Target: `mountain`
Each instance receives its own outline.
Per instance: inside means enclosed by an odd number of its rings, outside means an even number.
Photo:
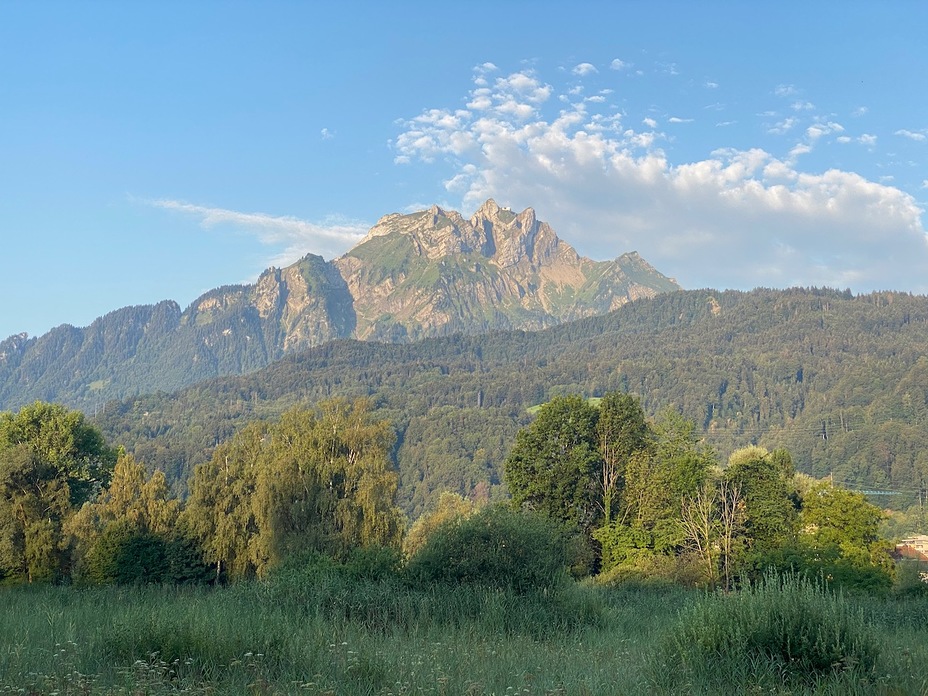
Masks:
[[[761,290],[749,292],[697,290],[665,294],[628,304],[615,311],[536,332],[514,331],[444,337],[400,344],[340,340],[292,354],[259,371],[202,382],[173,394],[151,394],[108,404],[95,420],[110,442],[123,444],[147,465],[162,468],[180,491],[196,463],[207,461],[213,448],[250,420],[275,417],[294,404],[313,404],[330,397],[367,397],[396,429],[401,506],[415,519],[444,489],[477,496],[501,491],[502,465],[520,427],[530,420],[526,408],[570,392],[593,397],[617,389],[639,395],[649,416],[673,407],[695,423],[697,434],[725,460],[733,449],[750,444],[790,450],[798,470],[854,487],[887,492],[877,502],[898,509],[917,504],[928,486],[928,376],[928,298],[898,293],[861,295],[819,289]]]
[[[182,312],[175,302],[119,309],[80,329],[65,324],[36,339],[17,334],[0,343],[0,408],[9,409],[40,399],[92,411],[110,399],[157,391],[171,391],[207,378],[245,373],[265,366],[288,354],[340,338],[400,342],[459,333],[477,333],[498,329],[538,329],[616,309],[630,301],[680,289],[676,282],[660,274],[635,252],[601,263],[580,256],[529,208],[517,214],[489,199],[468,221],[456,212],[435,208],[407,215],[385,215],[350,252],[332,262],[311,254],[289,267],[267,269],[253,285],[224,286],[205,293]]]
[[[461,332],[472,333],[495,329],[540,329],[566,321],[609,312],[632,300],[681,289],[673,280],[664,277],[633,251],[612,261],[597,262],[579,256],[571,246],[560,240],[548,224],[538,220],[531,207],[518,214],[489,200],[468,221],[456,212],[433,208],[408,215],[393,214],[382,218],[356,247],[334,262],[347,284],[355,303],[357,338],[368,340],[407,340]]]

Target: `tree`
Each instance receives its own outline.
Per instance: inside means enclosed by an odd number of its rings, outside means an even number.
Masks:
[[[626,486],[623,492],[621,520],[649,530],[653,536],[655,550],[664,551],[679,546],[684,539],[680,524],[682,500],[700,490],[715,460],[713,451],[696,443],[695,425],[670,408],[661,413],[654,426],[654,446],[648,450],[643,450],[631,458],[626,475]]]
[[[728,482],[739,489],[744,503],[745,521],[744,526],[749,545],[754,556],[758,558],[794,542],[797,532],[797,498],[793,480],[794,472],[791,457],[785,450],[768,451],[761,447],[751,446],[735,451],[730,457],[725,476]]]
[[[395,504],[397,477],[390,458],[394,435],[387,422],[371,419],[369,402],[336,400],[321,403],[317,411],[294,407],[275,424],[257,423],[247,427],[216,449],[211,462],[197,467],[184,519],[201,541],[208,560],[216,565],[218,579],[224,570],[231,579],[265,574],[267,570],[297,552],[316,551],[344,559],[352,548],[377,546],[398,547],[402,534],[402,517]]]
[[[624,486],[625,471],[628,463],[634,455],[647,449],[652,438],[652,434],[647,422],[639,400],[629,394],[618,392],[608,392],[599,403],[599,415],[597,423],[597,432],[600,456],[602,460],[602,474],[601,479],[604,523],[608,524],[612,519],[612,502]]]
[[[38,402],[21,409],[18,413],[0,412],[0,569],[2,575],[18,577],[30,582],[56,580],[66,576],[70,570],[68,549],[63,534],[63,528],[78,505],[89,499],[108,479],[116,456],[96,430],[84,422],[83,414],[67,410],[59,405]]]
[[[887,585],[892,576],[893,564],[890,556],[891,544],[880,536],[879,527],[884,515],[880,509],[867,501],[863,494],[850,491],[822,482],[812,487],[804,497],[800,519],[802,527],[801,539],[811,552],[811,557],[825,560],[832,559],[834,567],[828,569],[830,575],[839,574],[842,567],[871,575],[879,586],[881,578]]]
[[[254,497],[257,484],[257,473],[261,458],[263,442],[268,430],[268,423],[256,422],[246,426],[229,441],[222,443],[216,448],[210,461],[195,468],[189,496],[183,515],[183,523],[201,543],[206,561],[215,566],[217,582],[225,576],[237,578],[253,576],[263,565],[263,561],[255,551],[256,539],[260,531],[254,508]]]
[[[15,414],[8,412],[0,413],[0,450],[21,444],[27,446],[39,459],[52,467],[57,478],[67,484],[71,503],[78,506],[93,496],[98,489],[107,483],[116,459],[116,451],[107,446],[100,432],[85,422],[84,415],[78,411],[70,411],[58,404],[38,402],[25,407]]]
[[[404,552],[407,557],[411,557],[424,545],[434,531],[447,522],[466,518],[476,512],[479,506],[473,501],[450,491],[446,491],[441,493],[435,508],[419,517],[411,526],[404,539]]]
[[[705,567],[706,577],[710,587],[715,585],[717,576],[721,578],[723,588],[727,591],[731,589],[734,561],[739,545],[739,536],[742,528],[744,512],[739,489],[723,479],[713,484],[705,484],[694,494],[684,498],[681,510],[681,522],[686,541],[693,549]]]
[[[553,520],[575,527],[587,533],[592,530],[601,515],[602,497],[599,481],[602,464],[599,454],[596,427],[598,411],[579,395],[571,395],[554,399],[541,407],[535,420],[517,434],[516,441],[504,464],[505,480],[515,505],[538,512]]]
[[[176,524],[180,508],[179,502],[171,497],[162,471],[156,471],[148,477],[145,467],[130,454],[120,452],[109,485],[100,492],[94,500],[86,503],[69,520],[66,529],[73,539],[76,559],[76,574],[87,571],[87,578],[95,582],[138,581],[150,575],[153,582],[166,580],[166,568],[156,568],[155,561],[159,558],[167,564],[164,550],[177,536]]]

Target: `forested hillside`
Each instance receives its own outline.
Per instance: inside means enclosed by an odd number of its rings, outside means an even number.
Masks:
[[[433,339],[399,346],[340,340],[289,357],[251,375],[204,382],[174,394],[160,393],[109,404],[96,420],[110,442],[122,443],[145,463],[162,469],[180,490],[195,464],[207,461],[212,449],[250,419],[281,414],[287,407],[331,397],[371,397],[378,414],[398,428],[396,455],[400,473],[399,503],[413,519],[446,488],[471,496],[494,496],[502,487],[501,465],[519,429],[532,418],[525,409],[559,395],[577,393],[593,397],[615,389],[638,394],[647,415],[672,405],[697,424],[698,434],[724,458],[736,448],[750,444],[789,449],[799,470],[859,488],[877,488],[902,494],[882,497],[880,503],[899,507],[917,502],[928,477],[928,438],[924,426],[928,411],[928,298],[891,292],[859,296],[828,290],[758,290],[751,292],[686,291],[634,302],[610,314],[535,333],[517,331]]]

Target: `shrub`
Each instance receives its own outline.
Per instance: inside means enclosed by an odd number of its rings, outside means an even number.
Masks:
[[[439,527],[428,539],[425,544],[410,560],[408,566],[409,576],[414,583],[425,584],[437,582],[470,584],[499,589],[508,589],[520,593],[559,587],[566,579],[569,564],[567,536],[552,521],[533,514],[517,512],[501,505],[484,509],[465,519],[453,520]]]
[[[797,576],[777,576],[768,574],[756,585],[728,595],[710,595],[682,609],[677,623],[658,644],[652,669],[652,682],[665,688],[674,687],[666,681],[682,680],[690,684],[703,684],[709,692],[738,692],[753,684],[795,683],[813,685],[848,674],[861,675],[872,672],[879,654],[878,644],[861,614],[852,610],[841,594],[835,594],[822,584]]]

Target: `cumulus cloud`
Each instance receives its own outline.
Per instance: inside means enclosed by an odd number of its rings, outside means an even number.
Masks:
[[[590,63],[585,62],[577,65],[573,68],[572,72],[577,75],[581,76],[585,76],[593,73],[597,73],[598,71],[596,67]]]
[[[916,141],[921,142],[925,141],[928,137],[925,133],[921,132],[914,132],[906,129],[897,130],[894,134],[900,136]]]
[[[484,97],[488,108],[431,109],[402,123],[403,131],[395,142],[397,161],[431,161],[452,171],[445,180],[447,191],[460,195],[463,211],[471,211],[489,197],[516,208],[531,206],[582,253],[607,259],[635,249],[664,273],[674,276],[686,287],[733,287],[827,285],[861,291],[891,288],[928,292],[928,246],[918,203],[903,190],[839,169],[805,171],[798,160],[826,135],[842,139],[844,128],[833,120],[814,123],[802,132],[803,139],[781,156],[759,148],[717,150],[693,161],[674,161],[659,145],[666,140],[653,118],[641,120],[648,132],[603,123],[611,105],[567,100],[529,71],[497,79]],[[502,106],[513,100],[531,107],[525,116]],[[466,102],[473,103],[481,86],[476,80]],[[794,95],[794,87],[781,85],[777,90]],[[523,96],[528,94],[539,95],[533,102]]]
[[[774,94],[779,97],[789,97],[796,96],[798,92],[795,86],[786,84],[779,84],[774,90]]]
[[[149,205],[187,215],[199,219],[199,224],[205,228],[228,226],[256,235],[260,242],[277,250],[269,260],[268,265],[282,266],[289,265],[308,253],[316,253],[328,258],[340,255],[365,235],[370,226],[361,222],[337,218],[329,219],[320,223],[315,223],[290,216],[275,216],[263,213],[250,213],[198,205],[176,200],[161,199],[142,202]]]
[[[616,57],[610,64],[610,69],[615,70],[622,70],[630,68],[631,64],[624,61]]]

